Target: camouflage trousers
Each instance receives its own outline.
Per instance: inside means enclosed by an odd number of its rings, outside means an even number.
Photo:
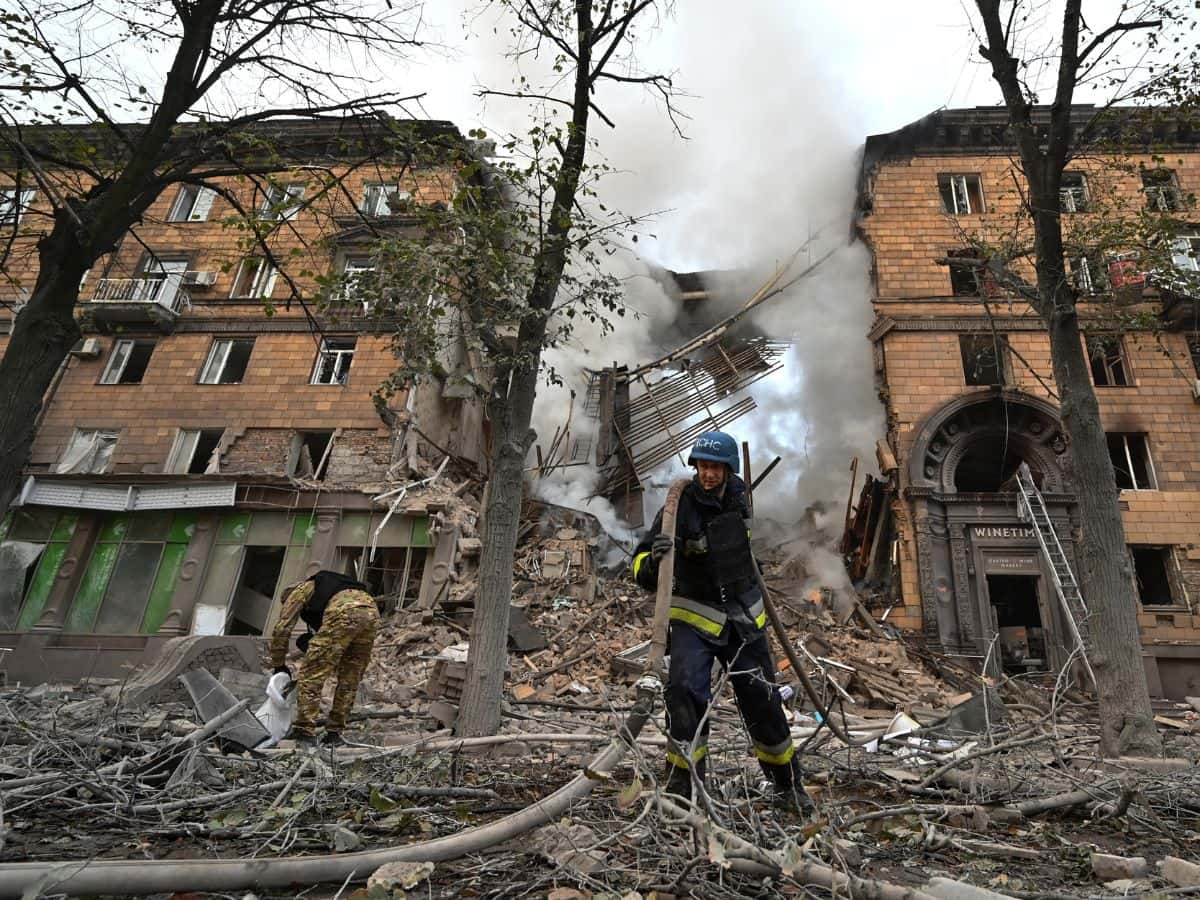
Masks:
[[[373,598],[360,591],[343,591],[330,601],[319,630],[311,639],[302,664],[297,682],[297,711],[292,730],[299,734],[313,735],[325,683],[332,676],[336,675],[337,683],[327,721],[327,731],[342,732],[354,703],[359,685],[370,658],[373,644],[381,619]]]

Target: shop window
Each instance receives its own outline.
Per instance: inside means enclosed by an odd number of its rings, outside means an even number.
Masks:
[[[1004,382],[1006,347],[1006,339],[1004,335],[982,334],[960,334],[959,340],[965,383],[969,386],[1002,386]]]
[[[115,343],[107,365],[100,379],[100,384],[134,384],[141,383],[155,347],[155,342],[151,340],[119,340]]]
[[[1147,208],[1154,211],[1167,212],[1174,212],[1179,210],[1183,207],[1182,198],[1174,170],[1160,168],[1142,171],[1143,191],[1147,200]]]
[[[217,471],[216,451],[224,432],[223,429],[181,429],[177,434],[163,471],[167,474],[211,474]]]
[[[234,597],[225,633],[236,635],[263,635],[271,612],[287,548],[283,546],[246,546],[238,587]]]
[[[1155,474],[1147,443],[1146,435],[1137,433],[1110,433],[1106,435],[1107,443],[1117,485],[1120,490],[1156,490]]]
[[[347,382],[356,346],[356,338],[326,338],[321,340],[321,345],[315,362],[311,381],[312,385],[335,385],[344,386]]]
[[[938,174],[938,184],[944,211],[952,215],[966,215],[985,212],[981,178],[978,174]]]
[[[49,508],[30,507],[13,509],[5,539],[0,541],[0,631],[28,630],[36,624],[42,613],[74,532],[78,514]]]
[[[161,511],[112,515],[101,523],[91,555],[64,624],[64,631],[124,634],[153,633],[160,627],[168,612],[188,543],[194,530],[196,518],[194,513]]]
[[[426,549],[419,547],[380,547],[360,571],[360,563],[364,553],[363,549],[344,550],[346,562],[343,571],[367,584],[373,596],[389,611],[410,605],[417,600],[420,592],[426,560]]]
[[[1115,335],[1098,335],[1087,337],[1087,348],[1094,384],[1098,387],[1126,387],[1131,386],[1130,374],[1121,338]]]
[[[1139,602],[1146,607],[1175,605],[1171,584],[1170,571],[1170,548],[1166,547],[1142,546],[1130,545],[1129,549],[1132,558]]]
[[[1087,211],[1088,205],[1088,190],[1086,178],[1082,173],[1064,172],[1062,179],[1059,193],[1060,199],[1060,208],[1063,213],[1081,213]]]
[[[173,223],[206,221],[217,193],[211,188],[195,185],[182,185],[172,205],[168,215],[168,221]]]
[[[200,375],[199,384],[238,384],[243,381],[254,345],[254,338],[230,339],[215,340]]]

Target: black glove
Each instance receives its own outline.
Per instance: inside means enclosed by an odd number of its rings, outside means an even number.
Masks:
[[[296,640],[297,646],[301,653],[306,653],[313,634],[310,632],[306,632],[300,635]]]
[[[282,665],[274,668],[273,674],[283,673],[288,675],[289,679],[294,679],[291,670],[286,665]]]
[[[651,546],[651,559],[657,564],[674,546],[674,538],[668,535],[660,534],[653,539]]]

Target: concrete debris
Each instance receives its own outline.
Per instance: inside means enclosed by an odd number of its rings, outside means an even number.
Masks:
[[[1126,857],[1097,853],[1092,853],[1091,858],[1091,865],[1093,873],[1097,878],[1103,881],[1112,881],[1122,879],[1136,879],[1146,876],[1149,872],[1149,866],[1146,859],[1142,857]]]
[[[1159,864],[1160,873],[1166,880],[1179,887],[1200,887],[1200,864],[1171,856],[1166,856]]]
[[[385,864],[377,869],[368,879],[368,888],[377,886],[389,890],[396,888],[408,890],[427,880],[433,873],[436,865],[432,862],[424,862],[401,862]]]

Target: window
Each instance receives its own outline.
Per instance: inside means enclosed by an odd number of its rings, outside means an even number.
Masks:
[[[313,431],[309,432],[298,432],[293,442],[291,458],[289,468],[289,474],[299,478],[318,480],[324,480],[328,470],[333,435],[333,431]]]
[[[1070,259],[1070,275],[1075,288],[1080,294],[1091,295],[1103,293],[1107,290],[1109,285],[1105,265],[1099,254],[1091,253],[1085,253]]]
[[[354,354],[356,342],[354,338],[329,338],[322,340],[320,350],[314,367],[311,384],[316,385],[343,385],[347,383],[348,375]]]
[[[208,357],[205,363],[199,380],[201,384],[240,384],[245,375],[254,344],[254,338],[226,339],[214,341]]]
[[[938,180],[944,211],[953,215],[964,215],[981,213],[985,211],[980,175],[952,174],[939,174]]]
[[[1170,567],[1170,548],[1164,547],[1130,545],[1129,549],[1133,564],[1138,599],[1143,606],[1174,606],[1175,602],[1171,588]]]
[[[1060,208],[1062,213],[1081,213],[1087,211],[1088,203],[1088,190],[1085,176],[1080,173],[1065,172],[1063,175],[1059,193],[1060,199]]]
[[[980,334],[961,334],[959,339],[965,382],[969,386],[1002,386],[1004,382],[1006,339],[1004,335]]]
[[[89,473],[98,474],[106,471],[119,437],[119,432],[112,430],[77,428],[55,467],[55,472],[61,474]]]
[[[402,211],[407,202],[412,196],[410,192],[401,190],[397,182],[385,183],[366,184],[360,210],[365,216],[375,217],[391,215],[395,215]]]
[[[141,383],[147,368],[155,346],[155,342],[146,340],[119,340],[115,344],[104,372],[101,377],[100,384],[136,384]]]
[[[268,260],[262,257],[249,257],[241,261],[230,294],[230,298],[267,298],[272,295],[278,271]]]
[[[6,188],[0,190],[0,227],[14,227],[20,224],[20,220],[31,204],[36,192],[31,189]]]
[[[215,452],[223,435],[223,429],[181,430],[177,435],[168,457],[164,472],[168,474],[217,474],[218,460]]]
[[[0,543],[0,631],[25,631],[36,625],[45,607],[64,560],[78,520],[76,511],[34,506],[13,508],[10,516],[8,529]]]
[[[1112,463],[1117,485],[1120,490],[1154,490],[1156,486],[1153,467],[1149,453],[1145,434],[1134,433],[1111,433],[1106,435],[1110,459]]]
[[[979,295],[979,282],[975,268],[971,265],[951,262],[949,266],[949,271],[951,283],[951,291],[954,296],[968,296],[975,297]],[[974,249],[970,248],[949,249],[947,256],[951,258],[976,258],[978,254]]]
[[[1200,234],[1195,233],[1179,234],[1173,241],[1171,250],[1172,262],[1176,268],[1185,272],[1200,273]]]
[[[298,212],[305,188],[303,184],[290,184],[286,185],[270,185],[266,188],[264,201],[260,211],[261,217],[268,220],[281,221],[292,219]]]
[[[1174,171],[1167,169],[1155,169],[1142,171],[1143,190],[1147,199],[1147,207],[1152,210],[1167,212],[1177,211],[1182,208],[1182,200]]]
[[[168,222],[191,222],[206,221],[217,193],[210,188],[196,185],[182,185],[168,215]]]
[[[1132,386],[1123,350],[1123,345],[1119,336],[1111,335],[1102,335],[1087,337],[1087,349],[1095,386],[1116,387]]]
[[[1200,379],[1200,333],[1193,333],[1187,337],[1188,347],[1194,370],[1199,381]]]

